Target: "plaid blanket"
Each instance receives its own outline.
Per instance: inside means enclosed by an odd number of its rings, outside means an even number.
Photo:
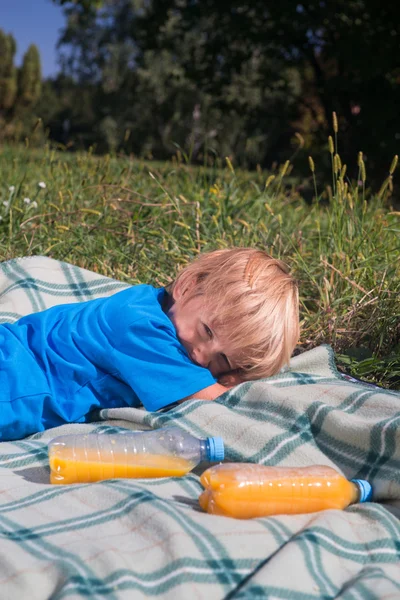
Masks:
[[[101,411],[96,422],[79,425],[67,425],[20,441],[0,443],[0,598],[4,600],[20,598],[34,600],[88,597],[115,600],[155,596],[170,599],[292,598],[298,600],[342,598],[347,599],[400,598],[400,473],[399,394],[341,378],[335,367],[331,348],[323,346],[293,358],[290,370],[263,381],[242,384],[214,402],[190,401],[168,410],[150,414],[140,409],[113,409]],[[162,427],[172,423],[199,437],[223,435],[228,460],[292,466],[322,464],[336,467],[348,477],[368,478],[374,489],[374,503],[353,506],[346,510],[241,521],[202,513],[198,506],[200,466],[186,477],[155,480],[111,480],[88,485],[50,486],[47,442],[58,434],[93,431],[106,435],[122,427],[134,430]],[[24,314],[61,303],[76,302],[114,293],[126,285],[105,277],[43,256],[9,261],[0,265],[0,321],[12,321]]]

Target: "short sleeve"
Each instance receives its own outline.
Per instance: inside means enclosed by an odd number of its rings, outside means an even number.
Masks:
[[[165,322],[156,318],[143,317],[126,326],[118,328],[118,332],[114,331],[118,338],[114,342],[112,361],[115,369],[114,374],[130,386],[147,410],[154,411],[173,403],[214,384],[216,380],[207,369],[196,365],[191,361],[176,336],[173,326],[165,316]]]

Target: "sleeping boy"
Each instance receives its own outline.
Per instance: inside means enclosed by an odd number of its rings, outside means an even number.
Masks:
[[[274,375],[288,362],[299,336],[298,297],[297,286],[284,263],[271,257],[263,251],[249,248],[232,248],[203,254],[183,269],[167,288],[156,288],[150,285],[133,286],[111,296],[81,303],[56,306],[21,318],[14,324],[0,324],[0,441],[22,438],[30,434],[67,423],[85,422],[93,409],[142,405],[149,411],[155,411],[176,402],[191,399],[214,400],[235,384]]]

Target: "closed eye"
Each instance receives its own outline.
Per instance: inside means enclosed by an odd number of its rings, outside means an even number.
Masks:
[[[231,370],[231,365],[229,360],[225,354],[221,353],[221,355],[220,355],[225,364],[226,365],[227,365],[229,370]]]
[[[209,338],[212,338],[213,336],[212,330],[204,323],[203,322],[204,329],[206,333]]]

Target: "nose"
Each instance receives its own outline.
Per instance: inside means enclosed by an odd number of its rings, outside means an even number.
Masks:
[[[211,358],[211,354],[209,350],[203,345],[198,345],[194,347],[191,353],[192,359],[198,364],[203,367],[207,368],[210,362]]]

